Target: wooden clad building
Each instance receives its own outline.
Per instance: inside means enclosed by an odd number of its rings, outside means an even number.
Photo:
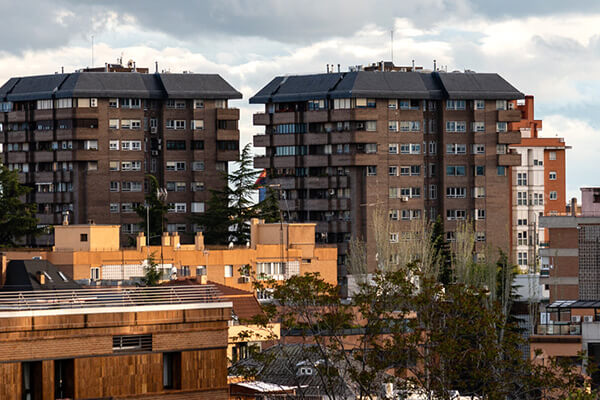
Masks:
[[[232,305],[218,297],[216,288],[212,285],[177,287],[40,291],[25,293],[0,293],[0,398],[41,400],[70,398],[79,399],[113,398],[176,399],[183,398],[226,399],[228,395],[227,380],[227,322],[230,318]]]

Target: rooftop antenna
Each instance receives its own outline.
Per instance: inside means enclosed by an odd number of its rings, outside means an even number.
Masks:
[[[394,61],[393,46],[394,37],[394,32],[393,28],[390,32],[391,36],[391,57],[392,65]]]
[[[92,44],[91,51],[91,66],[93,69],[94,65],[94,37],[92,34],[91,39]]]
[[[435,59],[433,60],[434,64],[434,71],[437,71],[436,66],[436,60]]]
[[[329,72],[329,64],[326,64],[326,68],[328,74]]]

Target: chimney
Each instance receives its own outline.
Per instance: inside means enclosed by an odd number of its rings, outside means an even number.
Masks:
[[[155,61],[155,73],[159,74],[158,73],[159,71],[158,67],[158,63],[159,62]]]
[[[63,218],[62,225],[64,226],[68,226],[69,224],[68,216],[68,212],[64,212],[66,213],[63,213]]]
[[[577,198],[573,197],[571,200],[571,214],[572,216],[576,216],[577,214]]]
[[[109,72],[108,63],[105,63],[105,72]]]
[[[342,72],[341,71],[341,67],[339,63],[338,62],[337,67],[338,73]]]
[[[180,237],[178,233],[179,232],[174,232],[170,235],[172,236],[171,243],[172,246],[177,249],[180,247]]]
[[[171,241],[170,237],[169,232],[163,232],[162,235],[161,239],[162,241],[162,246],[170,246],[171,242]]]
[[[61,73],[64,74],[64,66],[61,66]]]
[[[45,285],[45,276],[43,272],[41,271],[37,271],[36,276],[37,279],[40,285]]]
[[[437,71],[436,62],[435,58],[434,61],[433,59],[434,65],[433,70],[436,71]]]
[[[197,232],[194,239],[195,249],[201,251],[205,250],[204,249],[204,240],[203,233],[201,232]]]
[[[207,275],[196,275],[196,281],[198,284],[205,285],[207,284]]]
[[[328,74],[329,72],[329,64],[326,64],[326,68]]]
[[[414,73],[415,67],[415,61],[413,58],[412,63],[412,70]]]
[[[146,238],[144,233],[143,232],[139,232],[136,238],[136,247],[137,251],[141,251],[142,248],[146,246]]]

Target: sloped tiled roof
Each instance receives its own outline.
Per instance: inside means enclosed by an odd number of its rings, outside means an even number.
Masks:
[[[396,72],[364,71],[307,75],[295,75],[275,78],[250,99],[250,103],[256,103],[305,101],[312,99],[360,97],[385,98],[428,99],[504,99],[508,100],[524,98],[524,94],[517,90],[499,75],[494,73]]]
[[[198,98],[221,99],[234,99],[242,97],[241,93],[236,90],[220,76],[216,74],[147,74],[131,72],[76,72],[65,74],[43,75],[9,79],[0,89],[0,100],[11,101],[25,101],[51,98],[92,97],[125,97],[148,98]]]

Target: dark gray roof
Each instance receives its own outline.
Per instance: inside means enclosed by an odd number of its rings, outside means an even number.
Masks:
[[[215,74],[149,74],[126,72],[75,72],[77,73],[48,75],[17,78],[12,78],[0,88],[0,100],[7,101],[26,101],[51,98],[53,94],[57,98],[84,97],[124,97],[147,98],[198,98],[225,99],[242,98],[241,93],[237,91],[220,76]]]
[[[459,73],[447,73],[435,72],[431,73],[411,72],[381,72],[360,71],[355,72],[279,77],[275,78],[254,96],[250,99],[250,103],[257,104],[272,102],[281,102],[304,101],[311,99],[361,97],[385,98],[426,99],[515,99],[524,98],[523,94],[497,74]]]
[[[20,291],[43,290],[76,289],[81,289],[80,285],[73,281],[65,275],[60,273],[58,269],[53,264],[46,260],[12,260],[7,265],[5,285],[2,288],[3,291]],[[45,284],[41,285],[37,277],[38,272],[46,273]]]

